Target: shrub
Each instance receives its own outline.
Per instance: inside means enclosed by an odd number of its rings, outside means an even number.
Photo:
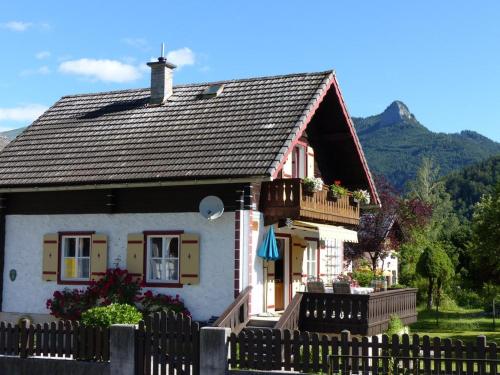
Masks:
[[[371,286],[371,283],[374,277],[374,275],[373,271],[369,270],[362,269],[353,272],[352,275],[353,278],[358,281],[359,285],[362,287],[367,287]]]
[[[126,304],[114,304],[116,303],[105,306],[92,308],[82,313],[81,321],[83,325],[88,326],[106,328],[113,324],[138,324],[142,319],[142,315],[136,307]]]
[[[64,289],[63,291],[54,291],[52,299],[47,300],[46,307],[51,311],[51,315],[55,316],[56,318],[68,320],[79,320],[83,311],[87,310],[97,304],[97,295],[86,290],[82,291],[77,289],[72,290],[68,289]]]
[[[141,285],[139,281],[133,281],[131,276],[127,270],[123,270],[119,268],[114,269],[108,269],[103,277],[96,282],[92,282],[89,288],[89,292],[97,295],[100,300],[100,305],[107,305],[112,303],[127,304],[134,304],[137,300],[141,290]]]
[[[389,319],[388,328],[386,332],[387,335],[390,336],[394,334],[401,334],[405,329],[405,327],[397,314],[392,314]]]
[[[183,302],[178,295],[174,297],[162,294],[153,294],[150,290],[144,293],[143,297],[141,297],[140,306],[141,311],[146,315],[157,312],[164,311],[172,311],[187,316],[191,316],[190,312],[186,308]]]
[[[457,304],[462,307],[469,308],[483,308],[483,300],[481,296],[476,292],[472,290],[465,289],[459,288],[454,288],[454,297]]]
[[[72,290],[67,289],[54,292],[52,299],[47,300],[46,307],[50,310],[50,314],[60,319],[71,320],[80,320],[83,312],[95,307],[106,306],[112,304],[126,304],[137,307],[146,314],[158,311],[173,311],[190,317],[190,313],[186,308],[183,302],[178,296],[174,297],[162,294],[153,295],[153,293],[148,291],[141,296],[141,283],[138,281],[133,281],[131,276],[128,271],[117,268],[118,269],[108,269],[102,279],[96,282],[92,282],[85,290],[80,290],[76,289]]]

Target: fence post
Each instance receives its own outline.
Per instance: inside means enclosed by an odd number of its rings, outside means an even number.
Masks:
[[[231,329],[222,327],[203,327],[200,332],[200,375],[218,375],[226,373],[228,366],[228,338],[231,333]]]
[[[110,327],[110,375],[135,375],[135,325],[125,324],[117,324]]]

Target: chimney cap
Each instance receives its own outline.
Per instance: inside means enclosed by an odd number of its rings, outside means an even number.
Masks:
[[[158,57],[158,61],[156,61],[148,62],[147,65],[151,67],[159,65],[163,65],[164,66],[171,69],[175,69],[177,67],[175,64],[171,64],[173,63],[167,61],[165,57]]]

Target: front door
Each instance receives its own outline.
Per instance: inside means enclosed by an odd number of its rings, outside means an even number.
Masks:
[[[287,290],[286,285],[288,280],[286,280],[286,268],[288,244],[288,238],[282,237],[277,237],[277,242],[280,259],[276,260],[274,266],[275,275],[274,276],[275,290],[274,288],[275,296],[275,310],[284,310],[285,306],[286,299],[285,292]]]

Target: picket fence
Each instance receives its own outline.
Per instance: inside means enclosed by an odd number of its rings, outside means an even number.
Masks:
[[[136,375],[160,375],[173,374],[182,375],[187,374],[197,375],[201,372],[199,363],[200,357],[200,342],[199,338],[200,334],[200,330],[199,323],[191,321],[191,318],[171,312],[161,312],[145,317],[144,321],[141,321],[136,332]]]
[[[475,343],[464,344],[460,339],[453,342],[449,339],[434,338],[404,335],[394,335],[390,338],[384,334],[380,341],[377,336],[359,338],[355,337],[349,338],[348,333],[342,333],[340,337],[335,336],[331,337],[314,333],[285,330],[244,330],[238,334],[233,333],[230,337],[230,353],[228,362],[231,369],[282,370],[292,370],[307,373],[350,374],[385,374],[466,375],[500,374],[499,351],[495,343],[487,344],[485,338],[480,335]]]
[[[23,322],[21,325],[2,322],[0,324],[0,355],[7,355],[18,356],[22,358],[33,357],[55,357],[89,361],[109,361],[109,328],[87,327],[82,327],[78,322],[62,321],[49,323],[32,325],[27,325]]]

